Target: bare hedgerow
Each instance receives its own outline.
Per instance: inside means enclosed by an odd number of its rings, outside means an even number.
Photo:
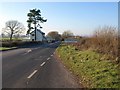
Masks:
[[[93,48],[102,53],[111,54],[115,55],[116,57],[118,54],[118,31],[116,27],[106,26],[102,27],[99,27],[94,33],[91,39],[92,48]]]
[[[91,37],[85,37],[81,39],[79,43],[73,45],[76,46],[77,49],[82,50],[92,49],[93,51],[98,52],[104,54],[108,54],[116,58],[120,57],[117,55],[119,55],[118,52],[118,48],[120,49],[120,46],[118,47],[118,31],[116,27],[108,26],[103,26],[105,27],[100,27],[96,29]]]

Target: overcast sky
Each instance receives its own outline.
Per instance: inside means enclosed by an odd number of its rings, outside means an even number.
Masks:
[[[116,2],[44,2],[46,3],[40,2],[11,2],[13,3],[7,2],[3,2],[5,3],[0,3],[0,20],[1,20],[0,24],[1,28],[0,29],[4,27],[5,26],[5,22],[9,20],[17,20],[22,23],[23,23],[27,30],[27,21],[26,23],[27,17],[27,13],[28,13],[30,9],[35,9],[33,8],[39,9],[41,10],[41,14],[44,18],[48,20],[48,21],[40,25],[43,27],[42,31],[46,33],[46,34],[51,31],[57,31],[60,33],[61,33],[66,30],[70,30],[76,35],[91,35],[92,33],[97,27],[106,25],[113,26],[117,26],[118,22],[118,3]]]

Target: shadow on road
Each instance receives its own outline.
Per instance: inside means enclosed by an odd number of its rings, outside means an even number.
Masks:
[[[31,43],[26,43],[23,45],[16,46],[19,48],[35,48],[39,47],[46,48],[57,48],[60,44],[61,42],[48,43],[33,43],[29,42]]]

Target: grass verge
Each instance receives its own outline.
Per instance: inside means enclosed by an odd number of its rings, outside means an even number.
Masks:
[[[0,50],[9,50],[15,48],[17,47],[10,47],[12,48],[6,47],[0,47]]]
[[[118,68],[118,64],[116,64],[112,62],[110,61],[112,60],[107,60],[108,56],[106,55],[102,55],[98,53],[94,52],[90,50],[81,51],[77,50],[76,50],[74,46],[67,45],[61,44],[63,45],[59,45],[61,46],[57,48],[56,52],[60,57],[62,61],[67,67],[70,70],[77,76],[79,76],[77,77],[81,79],[80,80],[83,85],[84,86],[90,88],[120,88],[120,80]]]

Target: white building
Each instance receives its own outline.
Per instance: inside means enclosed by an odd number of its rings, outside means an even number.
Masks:
[[[33,41],[40,41],[43,42],[41,41],[46,41],[47,39],[45,37],[45,33],[43,32],[39,29],[37,29],[36,32],[36,40],[35,39],[35,30],[30,33],[30,40]]]

